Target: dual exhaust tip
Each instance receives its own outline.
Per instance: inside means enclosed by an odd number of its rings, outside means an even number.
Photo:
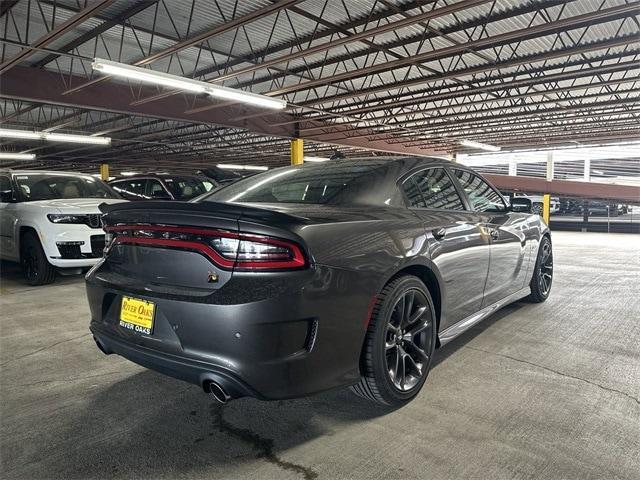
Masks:
[[[202,385],[205,392],[215,399],[218,403],[223,404],[227,403],[231,399],[231,395],[227,391],[225,388],[215,381],[211,380],[205,380]],[[97,337],[93,336],[93,338],[98,348],[106,355],[108,355],[112,353]]]
[[[203,383],[203,388],[205,392],[215,399],[218,403],[222,404],[226,404],[231,398],[229,394],[221,385],[214,381],[208,380]]]

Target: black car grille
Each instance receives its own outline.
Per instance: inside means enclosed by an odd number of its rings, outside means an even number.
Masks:
[[[70,244],[58,244],[57,246],[61,256],[61,258],[66,259],[78,259],[83,258],[80,245]]]
[[[101,220],[101,214],[89,214],[87,215],[86,216],[86,223],[89,227],[94,228],[100,228],[102,227]]]

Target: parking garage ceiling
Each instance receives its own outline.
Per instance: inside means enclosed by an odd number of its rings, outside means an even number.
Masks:
[[[0,120],[2,127],[111,136],[111,148],[2,139],[1,151],[35,153],[38,160],[21,166],[97,171],[97,164],[108,162],[122,169],[147,167],[156,169],[195,168],[221,162],[275,166],[287,163],[290,138],[304,137],[309,155],[329,156],[334,148],[355,155],[367,150],[421,155],[473,153],[459,143],[468,139],[509,149],[620,142],[640,138],[639,62],[640,2],[619,0],[535,1],[250,0],[137,0],[21,0],[0,2]],[[277,112],[107,77],[90,69],[94,56],[287,100],[287,110]]]

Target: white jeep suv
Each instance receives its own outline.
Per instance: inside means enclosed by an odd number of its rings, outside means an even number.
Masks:
[[[110,187],[100,180],[91,176],[73,173],[26,170],[0,171],[0,259],[20,262],[26,281],[31,285],[42,285],[54,281],[57,269],[78,269],[91,267],[101,258],[105,239],[98,205],[104,202],[109,203],[124,201]]]

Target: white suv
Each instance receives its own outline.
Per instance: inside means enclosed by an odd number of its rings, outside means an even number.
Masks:
[[[57,269],[79,269],[93,266],[101,258],[104,245],[104,234],[101,224],[101,215],[98,204],[124,201],[113,190],[100,180],[91,176],[73,173],[26,170],[0,171],[0,259],[21,263],[26,281],[32,285],[41,285],[52,282],[55,278]]]

